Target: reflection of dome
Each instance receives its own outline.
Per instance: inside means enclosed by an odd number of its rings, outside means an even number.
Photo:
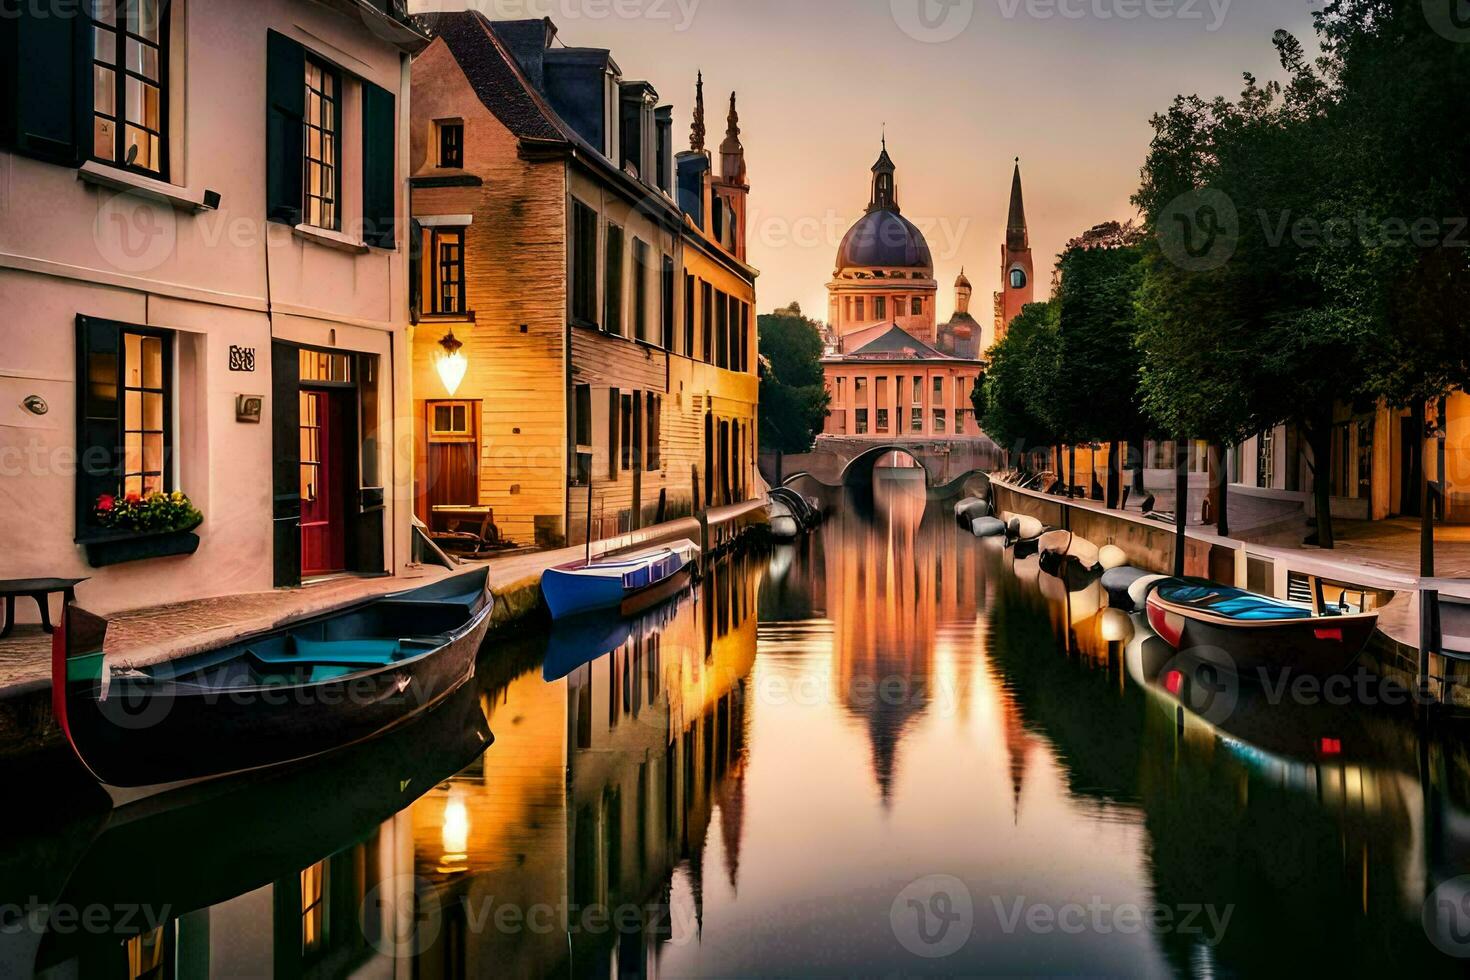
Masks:
[[[923,235],[915,225],[893,210],[871,210],[852,227],[844,238],[838,251],[837,268],[895,268],[932,270],[933,262],[929,247]]]

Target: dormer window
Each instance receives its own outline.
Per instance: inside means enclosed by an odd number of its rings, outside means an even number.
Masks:
[[[444,120],[437,122],[439,151],[439,167],[445,169],[459,169],[464,167],[464,126],[460,120]]]
[[[1016,268],[1011,269],[1009,276],[1010,288],[1015,289],[1021,289],[1025,287],[1027,280],[1025,271],[1017,266]]]

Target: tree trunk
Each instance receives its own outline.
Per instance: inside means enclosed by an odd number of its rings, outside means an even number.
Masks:
[[[1219,503],[1217,531],[1221,537],[1230,537],[1230,527],[1228,514],[1229,490],[1232,480],[1232,466],[1233,447],[1221,446],[1221,481],[1219,493]]]
[[[1068,454],[1067,495],[1068,499],[1073,499],[1075,488],[1077,484],[1076,477],[1076,450],[1075,445],[1068,445]]]
[[[1331,509],[1331,467],[1332,429],[1329,423],[1317,422],[1308,427],[1306,434],[1312,453],[1312,465],[1317,527],[1317,545],[1324,550],[1335,550],[1335,539]]]
[[[1423,465],[1424,443],[1427,436],[1426,413],[1426,403],[1416,401],[1412,408],[1412,428],[1417,450],[1421,454],[1419,498],[1420,502],[1420,577],[1431,578],[1435,576],[1434,510],[1427,467]]]
[[[784,485],[783,481],[784,477],[783,469],[784,467],[784,453],[779,447],[776,451],[776,463],[775,470],[776,484],[778,487]]]
[[[1119,443],[1117,439],[1109,443],[1106,500],[1106,506],[1109,510],[1118,508],[1120,491]]]
[[[1175,512],[1176,532],[1174,571],[1175,576],[1184,576],[1186,567],[1188,491],[1188,440],[1180,439],[1175,442],[1176,490]]]
[[[1132,488],[1133,494],[1141,499],[1145,492],[1144,471],[1145,442],[1142,438],[1129,442],[1130,452],[1133,458],[1132,481]]]

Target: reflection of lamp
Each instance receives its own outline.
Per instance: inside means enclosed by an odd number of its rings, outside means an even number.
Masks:
[[[435,354],[435,367],[448,393],[452,397],[456,394],[467,373],[468,365],[467,359],[463,352],[463,343],[456,338],[451,330],[440,342],[441,351]]]
[[[453,789],[445,803],[441,833],[443,853],[438,870],[441,874],[457,874],[466,870],[470,825],[469,815],[462,795]]]

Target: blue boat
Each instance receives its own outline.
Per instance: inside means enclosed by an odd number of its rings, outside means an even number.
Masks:
[[[630,615],[665,599],[684,588],[697,565],[700,553],[698,546],[688,540],[610,560],[572,563],[548,569],[542,576],[541,589],[553,619],[557,620],[598,610],[617,609],[624,615]]]

